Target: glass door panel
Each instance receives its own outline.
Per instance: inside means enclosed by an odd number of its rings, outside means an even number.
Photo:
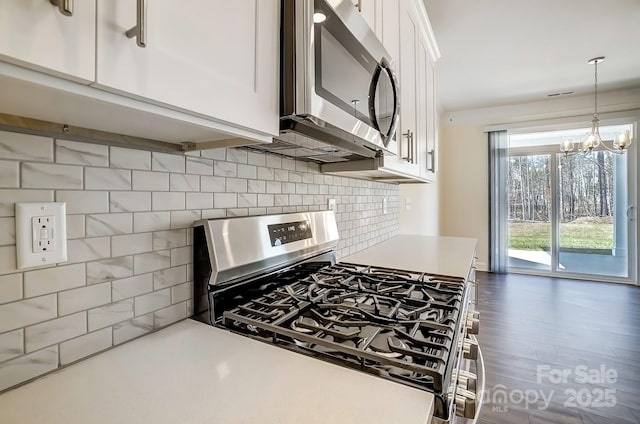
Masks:
[[[552,201],[551,178],[551,155],[547,154],[512,156],[509,159],[507,178],[508,206],[508,267],[552,271]]]
[[[622,277],[628,277],[627,227],[628,223],[626,215],[627,201],[627,155],[616,155],[606,151],[598,151],[587,155],[579,154],[566,156],[562,154],[557,154],[558,166],[558,209],[559,221],[558,260],[557,271],[561,272]]]

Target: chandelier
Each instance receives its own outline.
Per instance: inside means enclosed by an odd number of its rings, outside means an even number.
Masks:
[[[600,121],[598,115],[598,64],[604,61],[605,57],[601,56],[589,60],[588,63],[594,65],[594,92],[595,90],[594,113],[591,123],[591,131],[587,133],[582,141],[578,146],[578,152],[585,153],[589,153],[601,146],[605,149],[611,152],[620,154],[625,152],[625,150],[632,142],[629,131],[623,131],[618,133],[612,142],[612,148],[608,147],[604,140],[602,140],[600,133]],[[574,141],[570,138],[564,138],[560,144],[560,150],[566,155],[575,149]]]

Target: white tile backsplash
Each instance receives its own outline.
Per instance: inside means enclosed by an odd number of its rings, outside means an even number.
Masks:
[[[188,316],[193,309],[192,224],[200,219],[325,209],[327,197],[335,197],[338,202],[337,218],[341,239],[338,244],[338,256],[348,255],[396,234],[399,226],[398,186],[319,174],[317,165],[240,149],[216,149],[182,155],[59,140],[55,142],[50,138],[0,132],[0,386],[8,387],[158,329]],[[67,202],[68,263],[22,271],[15,269],[15,202],[45,202],[54,200]],[[382,197],[387,197],[389,214],[381,214]]]
[[[187,269],[186,265],[182,265],[154,272],[153,275],[153,286],[154,290],[159,290],[179,284],[184,283],[187,279]]]
[[[36,352],[19,357],[1,364],[0,367],[0,391],[3,390],[51,371],[58,367],[58,346],[56,345]]]
[[[153,273],[149,273],[123,279],[112,281],[112,301],[117,301],[133,297],[150,292],[154,290],[153,281]]]
[[[112,237],[112,256],[116,257],[141,253],[149,252],[153,250],[152,241],[153,237],[152,233],[138,233],[140,234],[135,234]]]
[[[85,189],[90,190],[130,190],[132,183],[131,170],[85,167]]]
[[[119,168],[135,170],[151,170],[151,152],[146,151],[112,146],[110,149],[110,166],[113,168]]]
[[[19,187],[19,162],[13,161],[4,160],[0,160],[0,187],[9,188],[15,188]]]
[[[86,311],[78,313],[31,326],[25,328],[25,346],[28,353],[78,336],[85,333],[87,329],[87,324]]]
[[[54,190],[33,190],[11,189],[0,189],[0,217],[15,217],[15,203],[28,202],[51,202],[54,198]],[[68,208],[66,213],[69,213]]]
[[[136,275],[171,267],[171,250],[166,250],[149,253],[140,254],[134,256],[134,271]]]
[[[72,214],[95,213],[105,213],[109,212],[109,192],[105,191],[60,191],[56,191],[56,202],[66,202],[66,214]]]
[[[133,256],[122,256],[124,257],[110,258],[88,263],[86,265],[86,274],[87,284],[94,284],[110,280],[127,277],[133,275]]]
[[[138,233],[143,232],[169,230],[171,227],[171,217],[170,212],[142,212],[134,214],[134,232]]]
[[[213,193],[218,192],[224,192],[225,190],[226,179],[224,177],[212,176],[201,176],[201,192],[209,192]]]
[[[137,317],[127,321],[117,324],[113,326],[113,341],[116,345],[151,332],[154,328],[153,312],[146,315]]]
[[[192,227],[194,222],[201,219],[201,212],[198,210],[182,210],[178,211],[170,211],[170,229],[176,229]]]
[[[66,189],[83,189],[82,167],[78,166],[39,163],[33,162],[23,162],[21,169],[21,186],[25,188],[43,188]]]
[[[142,191],[168,191],[169,189],[170,174],[161,172],[141,171],[134,171],[132,173],[132,189]]]
[[[152,170],[157,171],[169,172],[184,173],[185,171],[185,158],[183,155],[179,155],[169,154],[157,152],[152,152]]]
[[[65,365],[106,349],[112,346],[112,329],[108,327],[101,330],[96,331],[76,338],[60,344],[60,364]]]
[[[164,231],[153,232],[153,250],[163,250],[172,248],[185,246],[187,243],[186,236],[188,230],[184,229],[180,229],[176,230]]]
[[[0,246],[7,245],[11,245],[15,244],[16,239],[15,238],[15,219],[11,217],[4,217],[0,219]]]
[[[187,316],[187,305],[186,300],[185,302],[181,302],[171,306],[158,310],[154,312],[154,327],[157,329],[161,328],[186,318]]]
[[[237,208],[237,194],[233,193],[214,193],[214,207],[219,209],[226,208]]]
[[[130,319],[134,316],[134,299],[129,299],[117,302],[93,309],[88,311],[88,327],[89,331],[93,331],[102,328]]]
[[[130,212],[151,211],[151,192],[139,192],[135,191],[131,192],[123,191],[125,192],[110,192],[110,208],[111,212]]]
[[[86,237],[92,237],[112,235],[130,234],[133,230],[133,217],[131,213],[113,213],[109,214],[95,214],[86,216]]]
[[[11,302],[22,299],[23,295],[23,291],[22,282],[23,276],[20,272],[15,274],[11,274],[5,275],[0,276],[0,304],[4,303]]]
[[[83,238],[85,237],[85,215],[66,215],[66,233],[68,239]]]
[[[207,175],[213,175],[213,160],[205,158],[196,157],[186,157],[186,174]]]
[[[67,241],[67,245],[68,263],[84,262],[111,257],[110,246],[111,237],[97,237],[95,238],[89,238],[70,240]]]
[[[213,206],[213,193],[186,193],[186,209],[199,209],[197,210],[206,209],[211,209]]]
[[[48,320],[56,317],[57,313],[56,294],[51,294],[44,296],[38,297],[0,305],[0,333],[12,330]]]
[[[25,134],[0,131],[0,158],[4,159],[25,160],[48,162],[53,162],[53,140],[49,138]]]
[[[186,205],[185,198],[185,193],[179,192],[152,192],[152,208],[154,211],[179,210],[184,210]]]
[[[231,177],[237,177],[237,164],[228,162],[218,161],[214,161],[214,176]]]
[[[24,333],[23,329],[20,329],[9,332],[0,335],[0,363],[13,358],[24,354]]]
[[[169,187],[170,191],[175,191],[196,192],[200,191],[200,178],[198,175],[176,174],[170,174],[170,183]]]
[[[111,282],[100,283],[76,289],[65,291],[58,294],[59,315],[64,315],[73,313],[78,311],[85,310],[110,303],[112,301],[111,294]]]
[[[28,271],[24,273],[24,293],[27,298],[39,296],[46,294],[58,292],[82,286],[86,284],[85,268],[85,264],[80,263],[78,264],[57,266],[55,267],[32,271]]]
[[[171,293],[170,289],[165,289],[152,292],[135,298],[135,315],[138,316],[163,308],[171,304]]]
[[[56,140],[56,153],[55,157],[56,163],[95,166],[108,166],[109,158],[108,147],[101,145],[63,140]]]

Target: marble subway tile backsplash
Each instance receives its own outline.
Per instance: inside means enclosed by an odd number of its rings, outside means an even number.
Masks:
[[[315,164],[239,149],[216,149],[180,155],[78,142],[0,131],[0,392],[16,385],[191,316],[193,281],[191,250],[193,221],[201,219],[262,214],[324,210],[330,197],[337,200],[337,218],[340,237],[338,256],[346,256],[395,235],[399,230],[398,186],[320,174]],[[15,244],[15,202],[66,202],[68,263],[20,271],[16,269]],[[382,200],[387,197],[388,214],[382,214]]]

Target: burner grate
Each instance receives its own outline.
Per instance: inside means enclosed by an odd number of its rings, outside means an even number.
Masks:
[[[411,382],[413,386],[440,393],[448,385],[447,374],[449,357],[454,345],[465,289],[464,280],[448,277],[345,264],[337,264],[314,270],[297,281],[279,285],[255,298],[247,299],[234,308],[223,312],[223,325],[314,354],[334,358],[388,378]]]

